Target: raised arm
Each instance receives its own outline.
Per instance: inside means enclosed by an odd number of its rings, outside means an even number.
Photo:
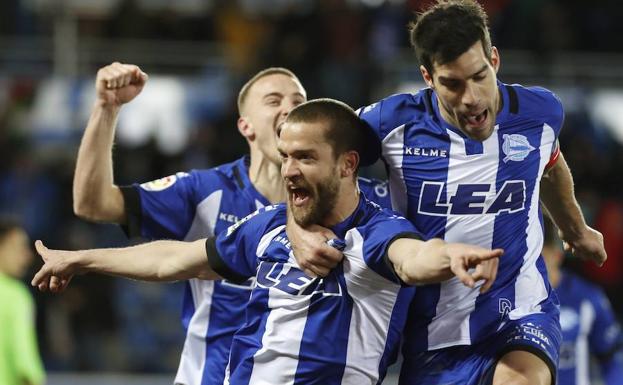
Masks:
[[[485,280],[481,288],[481,292],[486,292],[492,285],[496,277],[499,258],[503,253],[503,249],[496,249],[492,250],[466,244],[456,243],[449,243],[437,238],[425,241],[409,238],[399,238],[392,242],[388,249],[388,256],[396,273],[403,282],[413,285],[436,283],[449,279],[456,275],[466,286],[473,287],[478,280]],[[471,268],[476,268],[471,273],[467,270]]]
[[[572,174],[561,152],[555,164],[544,175],[541,182],[540,200],[543,204],[560,231],[560,236],[564,243],[565,249],[582,258],[593,260],[599,267],[606,261],[607,255],[604,247],[602,234],[587,225],[574,195]]]
[[[51,276],[58,277],[61,281],[66,280],[75,274],[93,272],[147,281],[172,281],[196,278],[213,280],[222,278],[210,267],[207,259],[206,240],[202,239],[194,242],[170,241],[157,241],[124,248],[97,249],[74,251],[54,250],[46,248],[40,240],[35,243],[36,249],[44,261],[44,264],[34,277],[31,283],[43,291],[49,289],[54,292],[63,290],[62,285],[54,280],[50,281]]]
[[[94,221],[111,222],[122,224],[126,223],[126,215],[124,207],[124,199],[120,189],[114,183],[112,163],[112,149],[116,123],[119,112],[122,105],[131,101],[140,93],[149,77],[136,66],[116,62],[99,70],[96,79],[96,100],[81,142],[78,154],[73,185],[73,203],[74,213],[85,220]]]

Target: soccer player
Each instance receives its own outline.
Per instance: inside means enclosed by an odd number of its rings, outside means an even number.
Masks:
[[[160,241],[128,248],[68,252],[48,250],[39,241],[36,247],[46,263],[33,279],[33,284],[45,290],[51,274],[63,279],[74,273],[93,271],[143,279],[163,280],[196,277],[207,279],[226,278],[239,283],[256,278],[247,307],[245,325],[234,335],[229,364],[228,384],[375,384],[382,380],[387,367],[395,355],[405,321],[407,307],[415,289],[401,285],[441,281],[456,273],[466,285],[473,286],[475,280],[491,277],[478,266],[482,260],[498,259],[503,250],[492,250],[434,239],[424,242],[409,221],[379,207],[358,193],[356,177],[359,164],[368,164],[374,152],[364,134],[367,129],[352,109],[342,103],[326,98],[305,103],[294,109],[280,128],[278,146],[282,161],[281,171],[287,186],[287,206],[299,225],[322,224],[336,234],[335,246],[342,248],[345,256],[343,263],[325,278],[310,278],[297,267],[285,230],[287,218],[285,204],[267,206],[244,218],[214,238],[192,242]],[[471,267],[477,267],[472,274],[466,270]]]
[[[187,173],[179,173],[151,182],[122,187],[114,185],[112,167],[112,149],[117,116],[123,104],[130,102],[139,94],[149,77],[135,65],[114,63],[99,70],[96,79],[96,100],[79,150],[73,188],[75,214],[90,221],[114,222],[123,225],[130,235],[153,239],[195,240],[216,234],[261,207],[285,200],[285,190],[280,173],[280,159],[276,149],[275,130],[294,106],[306,101],[306,91],[293,73],[285,68],[269,68],[258,73],[243,86],[238,97],[239,118],[237,122],[238,129],[249,145],[249,154],[236,161],[207,170],[194,170]],[[187,283],[183,307],[182,320],[186,336],[175,383],[187,385],[202,384],[223,384],[232,335],[243,322],[244,310],[250,291],[250,282],[208,281],[193,279]],[[360,180],[359,185],[367,197],[383,205],[388,200],[387,189],[376,181]]]
[[[475,0],[450,0],[433,3],[411,27],[411,39],[420,63],[421,74],[428,87],[414,94],[394,95],[360,110],[360,117],[368,123],[382,141],[382,157],[389,170],[390,192],[393,208],[411,220],[426,238],[439,237],[450,242],[464,242],[488,248],[503,248],[506,254],[501,258],[497,280],[486,294],[462,285],[455,279],[418,289],[411,307],[403,351],[404,359],[400,381],[402,385],[449,383],[472,384],[555,384],[561,333],[558,321],[557,299],[550,286],[540,253],[542,246],[539,199],[544,203],[560,229],[567,247],[580,257],[592,259],[600,266],[606,259],[602,235],[586,224],[573,194],[572,177],[559,148],[557,139],[563,122],[563,109],[558,98],[545,88],[502,84],[496,76],[500,63],[500,53],[491,44],[485,12]],[[304,231],[291,220],[288,230],[299,264],[305,271],[326,273],[337,261],[322,254],[327,247],[317,240],[325,238]]]
[[[544,216],[544,245],[542,251],[550,281],[557,293],[560,303],[560,321],[562,332],[558,378],[558,385],[586,385],[590,384],[590,367],[590,357],[595,357],[599,364],[601,377],[605,385],[623,385],[623,334],[611,308],[609,300],[600,288],[569,271],[561,268],[564,256],[553,225],[548,218]]]

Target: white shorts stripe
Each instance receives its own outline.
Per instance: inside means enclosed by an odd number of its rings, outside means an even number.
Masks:
[[[195,311],[189,323],[177,373],[174,382],[178,384],[192,385],[201,383],[205,363],[206,343],[205,337],[209,326],[210,312],[215,282],[202,280],[192,279],[189,283],[191,290]],[[191,226],[184,240],[191,241],[213,235],[219,211],[223,190],[217,190],[204,199],[196,208],[196,214]]]

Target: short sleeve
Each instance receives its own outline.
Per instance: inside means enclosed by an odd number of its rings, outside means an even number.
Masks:
[[[368,200],[375,203],[383,208],[391,209],[391,200],[389,192],[389,186],[387,180],[383,181],[375,179],[370,179],[359,177],[358,180],[359,189],[364,195]]]
[[[396,214],[389,214],[390,210],[386,210],[383,218],[374,221],[364,229],[363,256],[366,264],[373,270],[387,279],[396,283],[402,284],[401,280],[398,278],[388,257],[388,248],[395,239],[403,238],[422,239],[422,234],[418,232],[412,223],[403,217]]]
[[[193,173],[178,173],[167,177],[145,183],[122,187],[122,192],[124,196],[125,208],[128,220],[126,230],[129,237],[141,237],[149,239],[160,239],[165,238],[183,240],[192,223],[196,209],[195,198],[194,194],[197,176]]]
[[[359,116],[379,138],[379,139],[383,139],[383,134],[381,131],[382,127],[381,122],[381,113],[382,101],[366,106],[360,108],[356,111]]]
[[[225,279],[235,282],[243,282],[256,274],[258,263],[257,249],[265,233],[270,231],[271,227],[277,227],[280,219],[284,226],[286,221],[285,208],[280,206],[266,206],[245,217],[222,232],[216,238],[208,239],[206,244],[208,261],[213,270]]]
[[[564,122],[564,110],[562,102],[556,94],[549,90],[541,87],[532,87],[531,89],[533,96],[529,103],[529,110],[544,121],[549,126],[553,129],[556,140],[559,136]]]

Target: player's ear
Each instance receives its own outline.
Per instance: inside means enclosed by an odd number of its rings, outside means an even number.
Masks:
[[[428,70],[422,65],[419,66],[423,78],[428,87],[433,88],[434,88],[433,83],[432,74],[428,72]]]
[[[354,175],[357,170],[360,160],[358,152],[354,151],[347,151],[342,155],[341,170],[341,177],[346,177]]]
[[[238,118],[237,123],[237,127],[242,136],[251,141],[255,139],[255,134],[253,126],[247,117],[243,117],[242,116]]]
[[[496,73],[498,72],[500,65],[500,61],[501,63],[499,52],[495,46],[492,46],[491,51],[491,63]]]

